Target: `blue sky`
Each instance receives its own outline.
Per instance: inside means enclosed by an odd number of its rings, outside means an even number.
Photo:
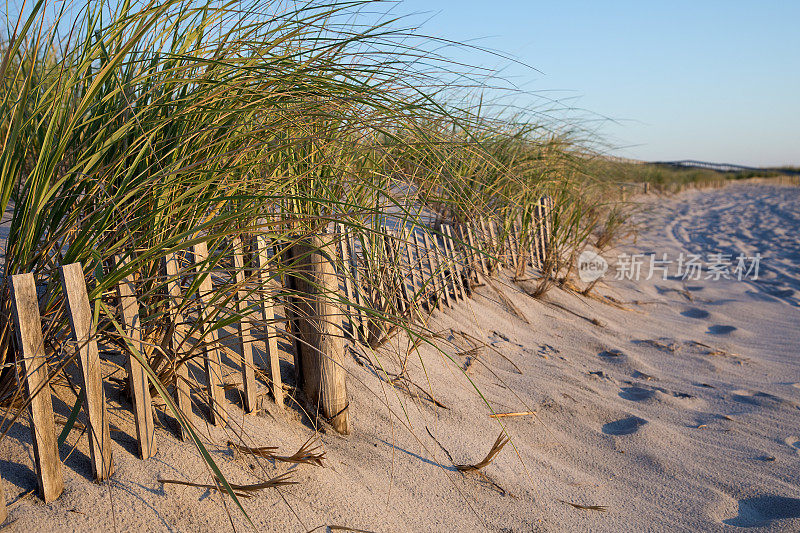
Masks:
[[[416,13],[412,20],[424,22],[420,32],[502,51],[543,72],[508,63],[502,75],[527,90],[567,99],[569,104],[615,120],[603,122],[599,134],[618,149],[614,154],[648,160],[696,159],[754,165],[800,164],[800,1],[722,2],[581,1],[451,0],[405,0],[395,8],[395,13]],[[472,64],[495,67],[507,63],[489,55],[462,50],[451,52]]]
[[[420,33],[507,53],[524,65],[469,48],[449,47],[443,53],[467,64],[502,69],[501,76],[522,89],[578,109],[568,116],[579,117],[612,154],[646,160],[694,159],[761,166],[789,164],[800,165],[800,0],[729,1],[573,0],[401,0],[396,3],[378,4],[377,11],[390,9],[394,15],[409,15],[400,26],[421,24]],[[514,104],[540,109],[545,104],[534,96],[519,96]],[[16,14],[24,0],[11,0],[10,12]]]

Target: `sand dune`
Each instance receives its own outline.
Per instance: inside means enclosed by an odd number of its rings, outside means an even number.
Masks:
[[[613,280],[613,271],[597,286],[597,294],[615,298],[616,305],[554,289],[538,302],[505,277],[495,283],[532,324],[521,321],[488,286],[479,288],[474,298],[436,316],[430,327],[450,342],[443,355],[426,346],[408,357],[411,381],[434,395],[412,394],[388,387],[370,354],[354,352],[348,363],[354,434],[344,439],[331,433],[320,434],[327,453],[327,468],[296,467],[296,485],[262,492],[243,502],[258,530],[303,531],[330,524],[375,531],[680,531],[749,529],[783,531],[800,530],[800,292],[800,189],[738,185],[721,190],[688,192],[667,200],[650,198],[640,218],[645,226],[638,239],[607,255],[642,253],[762,254],[759,281],[696,279]],[[197,452],[160,427],[158,455],[145,463],[133,457],[129,406],[117,394],[109,393],[114,409],[117,473],[108,485],[90,484],[87,452],[79,446],[65,464],[66,492],[57,502],[45,506],[34,497],[17,498],[35,487],[28,429],[16,427],[0,451],[4,487],[10,506],[10,531],[119,529],[129,531],[173,529],[179,531],[246,529],[246,521],[227,499],[205,489],[160,485],[158,477],[210,482]],[[267,402],[261,416],[234,416],[254,446],[274,445],[291,454],[313,433],[307,422],[291,411],[284,415]],[[226,435],[217,428],[202,428],[219,446],[211,452],[233,483],[254,483],[285,471],[288,467],[239,455],[225,447]],[[461,474],[454,466],[482,460],[503,425],[513,441],[480,473]],[[408,342],[399,338],[380,358],[385,371],[400,368],[392,349],[407,350]],[[496,412],[536,411],[536,416],[493,419],[477,388]],[[606,512],[570,506],[604,506]]]

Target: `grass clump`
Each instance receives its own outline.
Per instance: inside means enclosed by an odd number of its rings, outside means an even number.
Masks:
[[[20,398],[9,294],[9,276],[33,271],[39,282],[47,357],[57,386],[73,359],[57,266],[81,262],[95,309],[98,341],[107,358],[137,356],[155,382],[151,391],[175,414],[174,381],[182,366],[201,368],[210,348],[230,355],[231,328],[246,317],[257,327],[279,329],[292,341],[285,312],[268,323],[259,319],[257,300],[286,307],[293,296],[283,283],[292,272],[285,251],[342,223],[355,237],[358,256],[352,269],[357,296],[353,302],[334,292],[320,294],[336,308],[356,308],[367,317],[368,344],[376,349],[399,332],[431,345],[419,308],[402,309],[395,291],[384,290],[402,260],[385,243],[419,227],[438,240],[442,221],[456,226],[486,218],[496,223],[499,244],[516,234],[528,244],[544,223],[536,207],[542,197],[550,198],[552,229],[535,296],[570,278],[574,258],[599,230],[605,245],[626,225],[624,212],[607,210],[614,200],[613,187],[587,164],[586,152],[570,134],[466,104],[439,89],[456,66],[416,45],[419,35],[364,15],[368,1],[303,3],[147,1],[92,2],[79,11],[71,26],[57,3],[39,0],[28,15],[9,21],[0,64],[0,211],[11,214],[0,289],[0,400],[11,410]],[[132,276],[140,306],[143,353],[135,353],[117,326],[114,287]],[[290,483],[287,473],[257,485],[228,484],[188,420],[175,415],[207,462],[214,484],[162,481],[223,490],[233,497]],[[293,455],[281,456],[271,447],[252,448],[230,442],[237,451],[265,459],[321,465],[325,453],[311,439]],[[266,266],[236,265],[230,259],[238,237],[266,238],[270,246]],[[376,362],[387,382],[407,391],[423,389],[402,374],[390,375]],[[202,280],[210,275],[214,288],[202,310],[196,294]],[[484,460],[463,469],[478,469],[488,464],[507,442],[500,437]],[[506,251],[500,246],[474,250],[497,262]],[[208,246],[208,257],[195,264],[192,247],[201,242]],[[239,310],[232,303],[242,288],[251,302]],[[177,275],[165,275],[165,260],[177,260]],[[324,317],[341,330],[341,316]],[[181,343],[174,341],[177,329],[185,328]],[[192,395],[206,394],[193,382]],[[181,298],[170,296],[177,283]]]

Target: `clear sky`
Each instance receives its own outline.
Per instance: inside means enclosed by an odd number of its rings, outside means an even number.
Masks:
[[[600,134],[615,146],[624,146],[614,154],[648,160],[694,159],[762,166],[786,164],[800,165],[800,0],[767,1],[637,1],[405,0],[395,8],[395,13],[416,13],[414,21],[425,21],[420,32],[503,51],[542,72],[510,63],[502,74],[528,91],[547,91],[548,97],[573,98],[568,103],[616,121],[603,124]],[[496,68],[505,62],[478,52],[460,51],[457,56],[472,63]]]

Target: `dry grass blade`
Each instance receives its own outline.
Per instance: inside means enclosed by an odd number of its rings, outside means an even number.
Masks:
[[[345,526],[330,524],[324,524],[307,531],[306,533],[311,533],[318,530],[326,528],[332,531],[349,531],[357,533],[374,533],[373,531],[348,527],[349,526]]]
[[[577,509],[584,510],[591,510],[601,512],[606,512],[608,509],[604,506],[596,505],[592,505],[586,506],[562,500],[558,500],[559,502],[564,503],[573,507]]]
[[[245,454],[253,455],[265,458],[272,458],[278,449],[277,447],[269,446],[253,448],[227,441],[227,445],[238,452]]]
[[[318,451],[322,449],[322,444],[315,441],[316,437],[310,437],[297,452],[290,456],[284,456],[274,455],[273,458],[280,461],[301,464],[310,464],[322,467],[324,466],[322,462],[325,457],[325,450]]]
[[[228,441],[228,446],[233,448],[240,453],[248,454],[270,459],[286,462],[300,464],[310,464],[322,467],[322,462],[325,457],[325,451],[320,451],[322,447],[321,443],[315,441],[316,437],[311,437],[302,445],[300,449],[290,456],[283,456],[276,453],[279,448],[270,446],[253,448],[241,445]]]
[[[509,441],[509,439],[501,432],[490,450],[484,459],[477,463],[472,465],[456,465],[457,469],[462,472],[476,471],[481,469],[488,465]]]
[[[518,412],[498,413],[490,414],[489,417],[494,418],[516,417],[523,416],[536,415],[536,411],[521,411],[523,412]]]
[[[425,399],[438,407],[445,409],[450,409],[447,406],[438,400],[429,392],[422,387],[412,381],[404,375],[402,375],[387,373],[387,382],[394,387],[405,392],[411,396],[416,397],[422,396]],[[419,391],[419,395],[412,392],[410,386],[414,386]]]
[[[530,325],[530,322],[524,314],[494,283],[487,279],[487,284],[493,289],[503,303],[503,304],[507,306],[511,312],[526,323]]]
[[[249,497],[251,493],[260,490],[288,485],[298,484],[297,482],[289,480],[294,473],[290,471],[279,475],[265,482],[246,485],[229,484],[237,496],[242,496]],[[206,484],[175,480],[167,480],[159,478],[158,481],[163,484],[171,484],[203,488],[214,490],[221,490],[216,484]]]

